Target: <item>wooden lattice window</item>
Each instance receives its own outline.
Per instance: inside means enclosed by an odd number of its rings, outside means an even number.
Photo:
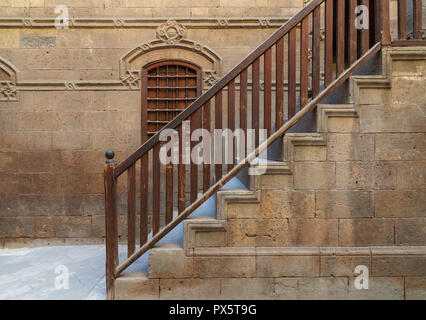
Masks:
[[[189,62],[178,60],[164,60],[147,64],[142,71],[142,138],[144,142],[162,128],[195,100],[201,93],[201,87],[202,75],[201,68]]]

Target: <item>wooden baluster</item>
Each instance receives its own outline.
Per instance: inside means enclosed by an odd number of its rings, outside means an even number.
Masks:
[[[183,162],[184,157],[183,152],[184,154],[184,141],[183,134],[182,125],[180,125],[177,131],[178,131],[179,137],[179,153],[178,176],[178,212],[179,214],[184,211],[186,204],[186,194],[185,196],[186,188],[185,190],[186,184],[186,166]]]
[[[246,141],[247,137],[247,84],[248,80],[247,69],[244,69],[240,75],[240,129],[244,130],[245,136],[240,142],[238,158],[239,158],[239,162],[242,161],[246,154],[247,149],[247,145]]]
[[[259,143],[259,132],[260,124],[259,120],[260,116],[259,106],[260,90],[260,58],[257,58],[252,65],[252,127],[255,131],[255,142],[254,144],[256,148]]]
[[[370,30],[368,29],[361,29],[360,32],[361,36],[360,47],[360,55],[362,55],[366,53],[369,50],[370,46]],[[361,4],[369,8],[369,0],[361,0]],[[353,20],[349,22],[352,24],[354,24]],[[373,12],[373,10],[370,11]],[[369,21],[366,22],[369,23]]]
[[[389,0],[379,0],[377,1],[381,1],[381,6],[382,20],[381,18],[382,26],[382,46],[386,46],[390,45],[391,41],[390,30],[390,17],[389,4]]]
[[[149,230],[148,229],[148,155],[147,153],[142,156],[140,161],[141,169],[140,178],[141,182],[140,193],[140,247],[147,242]]]
[[[272,100],[271,102],[272,82],[272,49],[270,48],[265,52],[264,59],[264,127],[267,131],[268,138],[271,134],[272,129],[271,116],[272,111],[271,108]]]
[[[288,37],[289,44],[288,45],[288,96],[289,114],[289,118],[292,118],[296,113],[296,27],[290,30]]]
[[[160,229],[160,185],[161,187],[160,180],[160,164],[159,153],[161,145],[162,144],[158,143],[153,148],[152,166],[153,170],[152,179],[152,200],[153,198],[152,205],[152,225],[153,235],[157,234]]]
[[[210,165],[208,159],[204,159],[203,170],[203,192],[206,192],[210,187],[210,169],[211,171]],[[210,100],[203,105],[203,114],[202,125],[203,129],[204,129],[210,132],[211,128],[210,121]],[[211,157],[211,153],[209,156]]]
[[[334,6],[334,0],[326,0],[325,9],[325,86],[328,86],[332,82],[333,78],[333,30],[334,16],[333,12]],[[350,0],[353,1],[357,0]]]
[[[344,72],[345,66],[345,10],[345,1],[337,1],[337,25],[336,29],[337,35],[336,34],[337,54],[336,65],[337,72],[337,76]]]
[[[104,169],[105,204],[106,239],[106,279],[107,299],[113,299],[114,297],[113,287],[115,276],[115,270],[118,263],[118,231],[117,208],[117,180],[114,172],[115,168],[114,157],[114,151],[108,150],[105,155],[107,159]]]
[[[422,40],[422,0],[413,0],[413,31],[414,39],[421,40]]]
[[[300,52],[301,56],[300,63],[301,63],[300,68],[300,89],[301,105],[302,109],[308,102],[309,70],[309,15],[302,20],[301,25],[301,48]]]
[[[321,8],[317,6],[313,13],[313,36],[312,42],[313,40],[312,57],[312,92],[314,99],[320,92],[320,82],[321,60],[321,46],[320,48],[321,42]],[[344,2],[343,0],[338,2]]]
[[[356,16],[355,9],[358,4],[357,5],[357,0],[350,0],[349,3],[349,7],[348,38],[349,36],[348,43],[348,56],[349,64],[353,64],[357,59],[358,53],[358,49],[357,45],[358,41],[357,36],[358,38],[358,30],[356,29],[355,22]]]
[[[222,129],[223,126],[222,121],[222,115],[223,109],[222,107],[223,103],[223,99],[222,90],[220,90],[215,96],[215,129]],[[216,159],[215,157],[215,182],[219,181],[222,177],[223,165],[223,146],[221,150],[214,150],[215,154],[222,154],[222,158],[220,159]],[[220,164],[216,162],[218,162],[219,160]],[[222,144],[218,144],[220,145],[222,146]]]
[[[276,44],[276,121],[276,131],[283,125],[284,115],[284,56],[284,38],[281,38]]]
[[[198,165],[196,164],[191,160],[190,171],[191,169],[190,176],[191,174],[190,181],[190,199],[191,203],[195,201],[197,199],[198,195]],[[191,133],[200,128],[201,126],[201,110],[199,109],[193,113],[191,117]],[[197,145],[197,141],[191,141],[191,150]]]
[[[236,113],[235,106],[235,80],[232,80],[228,85],[228,127],[233,133],[235,129],[235,111]],[[234,166],[235,160],[235,151],[236,149],[234,143],[232,145],[232,150],[227,150],[232,153],[232,164],[228,164],[228,171],[232,169]],[[235,139],[233,139],[233,142],[235,142]]]
[[[398,38],[401,40],[406,40],[407,38],[407,1],[405,0],[398,0]]]
[[[135,235],[136,231],[135,227],[136,221],[136,165],[134,164],[128,168],[127,176],[127,180],[128,202],[128,256],[132,255],[135,251]]]

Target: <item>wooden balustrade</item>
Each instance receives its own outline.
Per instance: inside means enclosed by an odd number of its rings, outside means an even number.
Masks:
[[[132,155],[116,166],[113,162],[113,152],[107,152],[107,163],[105,167],[106,234],[107,254],[107,287],[110,291],[112,280],[174,228],[272,143],[284,135],[287,130],[312,109],[328,94],[340,85],[384,45],[390,45],[389,20],[389,1],[313,0],[264,42],[237,66],[230,71],[211,88],[149,139]],[[226,166],[218,163],[184,164],[183,121],[191,121],[191,131],[201,128],[211,132],[215,129],[222,129],[225,123],[233,131],[237,126],[246,133],[249,127],[256,129],[256,150],[237,163],[233,161]],[[117,180],[127,171],[128,223],[128,259],[118,266],[117,201]],[[159,157],[161,145],[160,132],[166,129],[177,129],[179,136],[179,164],[160,165]],[[357,30],[349,19],[355,19],[355,6],[360,3],[368,7],[374,23],[374,31]],[[419,24],[421,20],[421,1],[414,1],[414,35],[417,40],[421,35]],[[399,1],[401,16],[399,20],[400,38],[405,36],[405,1]],[[136,213],[136,184],[140,185],[140,211]],[[266,129],[268,140],[259,144],[259,129]],[[139,244],[136,243],[136,218],[138,214],[140,218],[139,231],[140,235]],[[240,142],[242,148],[247,151],[247,141]],[[144,124],[142,132],[147,139],[147,128]],[[140,177],[136,180],[136,168],[140,168]],[[321,21],[324,21],[325,30],[321,32]],[[161,193],[166,203],[161,207]],[[196,143],[190,143],[190,149],[194,148]],[[165,184],[161,183],[161,177],[165,177]],[[249,114],[253,123],[248,124]],[[177,192],[177,200],[172,196]],[[177,181],[173,178],[177,172]],[[283,55],[287,49],[288,55]],[[270,116],[275,112],[275,117]],[[287,72],[287,84],[285,78]]]

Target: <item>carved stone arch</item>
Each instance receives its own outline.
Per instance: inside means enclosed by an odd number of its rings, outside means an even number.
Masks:
[[[17,82],[17,71],[18,71],[14,65],[5,59],[0,57],[0,101],[17,101],[17,90],[16,86]]]
[[[176,43],[168,43],[161,39],[157,39],[145,43],[138,47],[131,50],[120,59],[120,77],[122,81],[132,89],[138,89],[140,81],[140,71],[143,66],[151,62],[163,59],[181,59],[189,61],[200,66],[203,71],[203,87],[205,89],[213,85],[219,78],[222,73],[222,59],[215,51],[204,45],[188,39],[183,39]]]

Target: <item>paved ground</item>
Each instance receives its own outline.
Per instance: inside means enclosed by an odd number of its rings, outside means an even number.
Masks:
[[[105,247],[101,245],[88,246],[45,247],[26,249],[0,250],[0,300],[10,299],[17,300],[54,300],[61,299],[81,300],[85,299],[94,300],[105,299]],[[69,289],[55,287],[55,283],[64,285],[66,268],[69,272]]]

